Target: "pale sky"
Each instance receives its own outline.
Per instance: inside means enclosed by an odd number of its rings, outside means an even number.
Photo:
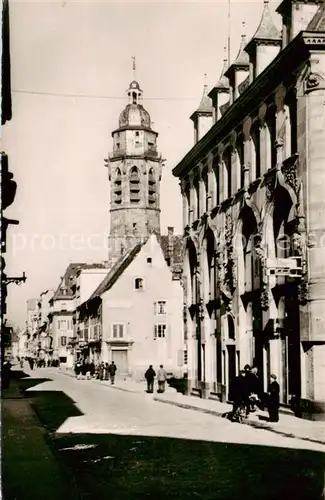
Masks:
[[[100,261],[107,259],[106,238],[109,228],[109,185],[104,159],[112,148],[111,131],[117,127],[119,114],[127,103],[126,90],[132,78],[132,54],[136,55],[138,80],[144,93],[143,105],[149,112],[157,132],[159,149],[166,161],[161,188],[161,227],[164,234],[167,226],[174,226],[177,232],[181,232],[181,203],[178,181],[170,172],[193,145],[193,125],[189,118],[200,102],[206,72],[209,88],[217,81],[220,75],[227,37],[227,1],[221,1],[111,1],[10,1],[13,118],[5,127],[3,133],[3,148],[9,155],[9,163],[18,185],[15,202],[6,212],[6,216],[19,219],[21,223],[8,229],[7,274],[15,277],[26,271],[27,283],[21,286],[9,285],[7,318],[22,326],[26,323],[26,299],[36,297],[47,288],[56,288],[69,262]],[[231,0],[231,53],[233,59],[238,51],[243,20],[248,38],[252,36],[258,25],[263,8],[263,0],[247,2]],[[274,13],[274,22],[280,27],[280,17]],[[280,2],[270,2],[272,13]],[[69,97],[60,94],[85,95],[89,97]],[[43,95],[36,92],[59,94]]]

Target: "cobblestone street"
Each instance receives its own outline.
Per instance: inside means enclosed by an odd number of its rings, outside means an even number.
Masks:
[[[301,500],[312,500],[322,498],[325,445],[280,436],[266,430],[233,423],[225,419],[153,401],[153,396],[145,393],[134,393],[118,390],[91,380],[76,380],[53,370],[39,369],[20,381],[21,386],[48,434],[50,446],[56,458],[75,485],[76,495],[70,494],[70,498],[107,498],[119,500],[130,500],[147,498],[160,499],[170,498],[180,500],[201,498],[222,500],[242,498],[274,500],[280,498],[293,498]],[[8,500],[21,497],[7,496]],[[25,448],[26,460],[29,452]],[[33,498],[39,498],[33,491]]]

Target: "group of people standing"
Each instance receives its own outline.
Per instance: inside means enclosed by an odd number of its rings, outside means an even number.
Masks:
[[[158,393],[164,393],[165,391],[165,386],[167,378],[167,373],[164,369],[163,365],[160,365],[159,369],[157,371],[157,375],[152,365],[151,364],[145,373],[145,377],[147,382],[147,392],[149,393],[153,393],[154,389],[154,381],[156,376],[157,376],[158,388]]]
[[[269,420],[273,422],[278,422],[279,418],[279,410],[280,400],[279,396],[280,392],[280,387],[277,381],[276,375],[271,374],[266,395],[264,392],[262,383],[258,376],[258,372],[257,368],[246,365],[236,378],[232,382],[230,390],[230,398],[233,403],[233,410],[232,414],[235,415],[239,407],[245,406],[246,412],[246,417],[248,417],[249,413],[256,410],[255,405],[258,404],[262,410],[266,405],[269,415]]]
[[[86,360],[83,361],[77,360],[74,368],[77,379],[80,379],[82,376],[88,379],[94,378],[101,380],[110,380],[113,385],[115,381],[115,376],[117,369],[116,365],[113,360],[110,364],[108,363],[101,362],[96,366],[94,362],[90,362]]]

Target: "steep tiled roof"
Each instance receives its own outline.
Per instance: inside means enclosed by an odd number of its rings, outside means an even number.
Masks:
[[[198,108],[197,109],[190,117],[192,120],[195,119],[196,115],[201,114],[211,114],[212,116],[213,109],[212,102],[211,98],[207,95],[207,91],[208,89],[207,85],[204,85],[204,89],[201,101]]]
[[[228,92],[230,87],[229,86],[229,81],[225,74],[228,68],[228,64],[227,59],[224,59],[224,63],[220,78],[214,87],[210,92],[208,95],[211,95],[215,89],[216,90],[222,91],[223,90]]]
[[[62,279],[57,289],[54,294],[52,300],[55,300],[59,298],[72,298],[74,295],[73,285],[75,284],[75,280],[78,273],[81,269],[105,268],[105,264],[99,263],[88,264],[86,263],[70,263],[66,270]],[[65,291],[65,293],[61,293],[62,287]]]
[[[165,257],[165,259],[171,259],[173,263],[178,264],[182,264],[184,259],[183,252],[183,240],[181,236],[173,235],[171,241],[171,246],[170,244],[169,235],[161,235],[157,237]],[[170,255],[170,248],[172,248],[172,255]]]
[[[325,2],[323,1],[321,5],[319,7],[315,15],[310,22],[306,29],[306,31],[311,31],[320,32],[325,31]]]
[[[274,23],[270,12],[268,2],[264,2],[264,8],[261,20],[259,25],[252,39],[253,40],[281,40],[281,35]]]
[[[145,243],[139,243],[132,248],[124,255],[118,260],[110,270],[104,279],[99,285],[90,297],[89,301],[97,297],[98,297],[111,288],[123,273],[133,261],[140,251],[144,244]]]
[[[249,62],[249,58],[247,53],[244,50],[247,43],[245,35],[242,35],[241,43],[237,56],[235,60],[232,64],[231,66],[248,66]]]

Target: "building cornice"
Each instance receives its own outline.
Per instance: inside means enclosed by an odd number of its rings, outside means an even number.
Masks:
[[[152,134],[156,135],[156,138],[159,134],[155,131],[150,128],[143,126],[140,125],[136,126],[126,125],[115,129],[111,134],[113,138],[114,136],[114,134],[125,131],[129,130],[132,131],[137,131],[141,130],[149,133]]]
[[[309,54],[308,50],[318,48],[325,49],[325,33],[310,33],[305,31],[298,34],[276,57],[267,67],[235,101],[229,108],[222,117],[187,154],[177,165],[172,171],[173,175],[177,177],[181,177],[185,176],[190,168],[216,146],[218,142],[228,135],[240,121],[240,116],[243,119],[248,115],[270,95],[275,88],[287,78],[300,64],[308,59]]]

